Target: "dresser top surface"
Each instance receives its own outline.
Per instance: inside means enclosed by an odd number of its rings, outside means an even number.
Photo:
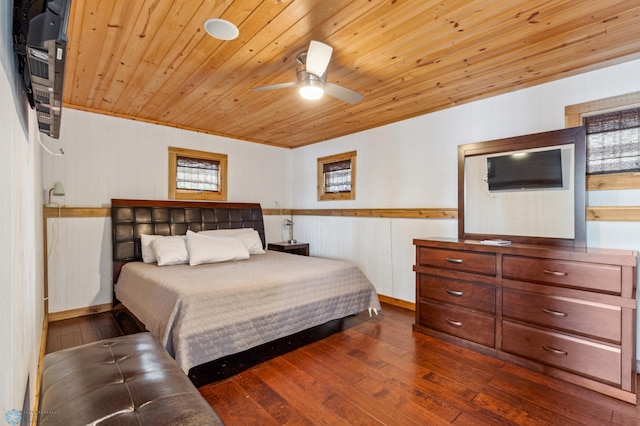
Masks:
[[[477,252],[495,253],[554,258],[561,258],[590,261],[598,261],[609,262],[613,261],[624,265],[637,266],[637,259],[638,253],[633,250],[586,247],[551,246],[547,245],[514,243],[506,245],[496,245],[486,244],[479,240],[462,240],[455,238],[428,237],[426,238],[417,238],[413,240],[413,244],[418,247],[427,247],[460,250],[467,250]]]

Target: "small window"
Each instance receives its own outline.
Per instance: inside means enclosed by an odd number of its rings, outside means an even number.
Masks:
[[[325,157],[318,158],[318,200],[351,200],[355,199],[356,156],[356,151]]]
[[[227,155],[179,148],[169,147],[169,199],[185,199],[225,201],[227,197]]]
[[[636,172],[640,171],[640,107],[585,117],[584,121],[587,135],[587,175]]]

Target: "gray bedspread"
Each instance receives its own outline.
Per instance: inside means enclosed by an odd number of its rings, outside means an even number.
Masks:
[[[369,309],[381,309],[376,290],[359,268],[348,262],[324,258],[310,257],[268,251],[261,255],[252,255],[249,260],[195,266],[181,265],[160,267],[139,262],[128,263],[123,268],[115,289],[117,298],[129,309],[166,348],[186,373],[192,367],[228,355],[337,319]]]

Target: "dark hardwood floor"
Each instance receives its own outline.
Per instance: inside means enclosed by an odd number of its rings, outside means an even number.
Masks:
[[[102,313],[59,321],[50,322],[48,326],[46,352],[48,353],[97,341],[108,338],[134,333],[141,331],[140,327],[130,317],[114,311]]]
[[[48,328],[46,354],[60,350],[108,338],[116,337],[124,334],[118,325],[111,313],[101,313],[99,314],[52,322],[49,323]]]
[[[339,424],[376,424],[399,425],[422,424],[492,425],[640,425],[640,411],[638,407],[597,393],[412,331],[413,312],[385,305],[381,316],[369,319],[366,313],[345,319],[342,330],[323,339],[275,357],[225,379],[198,387],[200,392],[212,405],[227,425]],[[116,322],[110,313],[88,316],[49,324],[47,352],[135,331],[120,321]]]

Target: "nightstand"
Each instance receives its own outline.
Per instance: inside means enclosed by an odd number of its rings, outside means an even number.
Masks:
[[[282,242],[276,243],[268,243],[268,250],[284,252],[298,255],[309,256],[309,243],[302,243],[298,242],[294,243]]]

